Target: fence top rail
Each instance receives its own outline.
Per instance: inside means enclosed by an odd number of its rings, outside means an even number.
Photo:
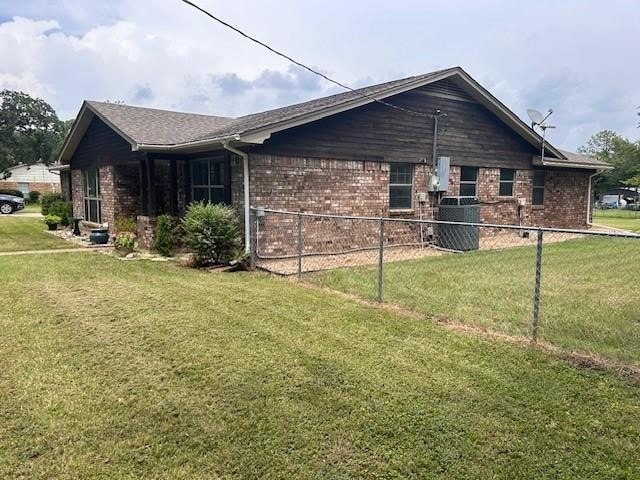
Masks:
[[[299,216],[315,218],[326,218],[348,220],[381,221],[404,223],[423,224],[427,225],[434,224],[449,224],[467,226],[503,229],[540,231],[554,233],[561,233],[596,236],[602,236],[624,238],[635,238],[640,239],[640,234],[615,231],[599,231],[579,229],[558,228],[521,225],[457,222],[427,219],[413,219],[388,217],[358,216],[313,213],[251,207],[251,210],[255,213],[260,212],[294,216]]]

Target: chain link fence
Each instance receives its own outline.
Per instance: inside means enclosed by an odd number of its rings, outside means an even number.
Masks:
[[[280,275],[291,276],[368,300],[389,303],[442,321],[497,334],[532,341],[571,353],[640,369],[640,235],[602,230],[577,230],[423,220],[327,215],[255,209],[252,216],[252,261],[256,267]]]

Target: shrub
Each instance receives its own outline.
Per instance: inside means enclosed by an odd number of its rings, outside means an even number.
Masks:
[[[47,225],[58,225],[63,220],[60,216],[52,214],[48,214],[48,215],[44,217],[44,223]]]
[[[240,247],[240,232],[239,221],[235,210],[231,207],[218,204],[200,203],[192,203],[188,208],[186,215],[182,222],[187,244],[193,251],[195,264],[199,266],[214,263],[225,263],[232,259]]]
[[[114,243],[115,246],[120,249],[133,249],[135,242],[135,235],[131,232],[120,232],[116,237]]]
[[[25,198],[24,197],[23,193],[19,190],[11,189],[0,189],[0,194],[11,195],[17,196],[23,198]]]
[[[137,225],[135,220],[129,217],[119,216],[114,219],[114,228],[116,233],[124,232],[137,233]]]
[[[154,247],[157,252],[163,256],[168,257],[173,255],[173,251],[176,244],[177,230],[178,226],[175,218],[169,215],[165,214],[158,216],[154,233]]]
[[[59,193],[45,193],[40,196],[41,210],[42,215],[48,215],[50,206],[55,202],[63,200]]]
[[[68,201],[59,200],[50,204],[48,208],[48,214],[58,215],[62,219],[60,223],[63,226],[69,226],[69,218],[73,216],[73,212],[72,203]]]
[[[41,195],[39,191],[31,191],[29,194],[29,203],[34,204],[38,204],[40,199],[40,195]]]

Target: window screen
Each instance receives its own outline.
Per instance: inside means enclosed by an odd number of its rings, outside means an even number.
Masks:
[[[515,175],[515,170],[502,168],[500,171],[500,177],[499,196],[513,196]]]

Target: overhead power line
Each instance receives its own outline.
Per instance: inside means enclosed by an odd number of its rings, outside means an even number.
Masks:
[[[329,82],[349,91],[355,93],[359,96],[407,113],[424,117],[429,117],[430,115],[425,113],[416,111],[395,105],[372,96],[358,91],[341,82],[336,80],[317,70],[308,66],[301,62],[259,40],[227,22],[221,19],[202,7],[189,0],[181,0],[181,1],[197,10],[224,26],[234,31],[245,38],[259,45],[273,53],[306,70],[324,79]]]

